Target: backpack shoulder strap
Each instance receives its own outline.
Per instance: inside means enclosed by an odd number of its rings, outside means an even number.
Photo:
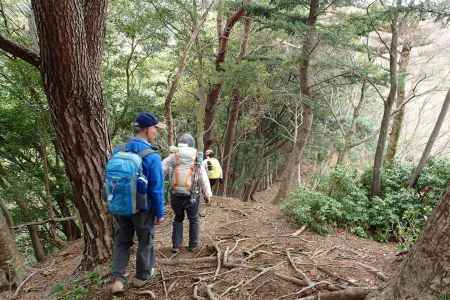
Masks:
[[[147,156],[154,153],[159,153],[158,151],[152,148],[149,148],[145,149],[137,153],[143,160],[146,156]]]
[[[126,152],[126,144],[121,144],[117,146],[116,146],[115,150],[117,151],[115,152]]]

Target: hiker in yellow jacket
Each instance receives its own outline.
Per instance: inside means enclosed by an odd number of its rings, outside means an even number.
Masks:
[[[203,163],[205,168],[207,172],[211,187],[214,191],[216,184],[217,186],[222,179],[223,177],[222,169],[220,163],[217,158],[214,157],[214,153],[213,150],[208,149],[205,153],[206,158]]]

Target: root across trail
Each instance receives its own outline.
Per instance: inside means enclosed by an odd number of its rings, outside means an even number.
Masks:
[[[215,197],[212,204],[201,208],[202,244],[198,252],[192,253],[184,249],[174,256],[171,252],[171,220],[156,228],[155,245],[157,257],[157,276],[142,289],[131,288],[117,298],[126,299],[285,299],[362,299],[371,290],[381,285],[392,273],[398,261],[396,244],[384,244],[356,237],[342,230],[326,236],[321,236],[290,222],[277,207],[264,200],[263,194],[254,198],[261,201],[244,203],[238,199]],[[46,265],[54,264],[44,272],[39,272],[23,286],[18,299],[47,299],[57,282],[68,282],[79,263],[82,247],[79,242],[71,245],[65,250],[55,255],[52,262],[47,262]],[[109,266],[103,266],[102,284],[88,286],[89,293],[86,299],[113,299],[108,288]],[[129,270],[130,278],[134,275],[135,261],[134,255],[130,261]],[[185,241],[188,235],[186,222]]]

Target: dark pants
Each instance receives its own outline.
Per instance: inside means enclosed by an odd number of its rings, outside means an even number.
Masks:
[[[155,259],[153,243],[154,233],[154,215],[150,212],[140,212],[130,217],[116,216],[115,219],[114,234],[115,232],[112,265],[112,274],[113,278],[122,278],[127,268],[130,254],[130,249],[133,244],[134,233],[136,232],[138,243],[138,247],[136,255],[136,278],[143,280],[150,279],[152,269],[155,263]]]
[[[215,179],[209,179],[211,188],[213,192],[216,192],[217,188],[218,190],[218,186],[220,183],[221,179],[219,178]]]
[[[199,245],[200,224],[199,211],[200,204],[200,200],[197,198],[195,202],[191,202],[191,196],[179,196],[172,194],[171,197],[171,206],[174,212],[175,216],[173,222],[172,240],[173,244],[173,248],[180,248],[183,243],[183,223],[186,213],[189,220],[189,247],[193,248]]]

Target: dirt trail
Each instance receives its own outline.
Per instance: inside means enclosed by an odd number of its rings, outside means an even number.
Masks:
[[[382,244],[369,240],[361,239],[340,230],[328,236],[321,236],[306,230],[297,236],[291,235],[300,229],[297,225],[289,222],[279,209],[264,199],[264,194],[260,194],[258,202],[244,203],[236,199],[217,198],[211,206],[202,206],[202,249],[194,254],[184,250],[174,258],[170,251],[170,241],[171,225],[169,221],[156,229],[156,244],[159,275],[142,290],[130,289],[120,299],[150,299],[148,295],[138,295],[139,292],[151,290],[158,299],[175,299],[193,299],[195,289],[200,299],[295,299],[322,291],[341,289],[348,287],[367,287],[371,288],[381,285],[383,276],[389,276],[392,272],[392,267],[398,265],[395,255],[397,252],[394,244]],[[20,299],[48,299],[51,292],[57,282],[68,281],[80,261],[81,243],[74,243],[45,263],[37,268],[47,268],[33,277],[23,288]],[[104,266],[98,271],[105,274],[101,286],[91,287],[87,299],[112,299],[108,289],[108,276],[109,266]],[[130,276],[134,275],[134,258],[132,256],[129,269]],[[220,267],[217,266],[217,252],[220,252]],[[308,288],[306,280],[318,285]],[[295,270],[289,260],[288,253],[297,270]]]

